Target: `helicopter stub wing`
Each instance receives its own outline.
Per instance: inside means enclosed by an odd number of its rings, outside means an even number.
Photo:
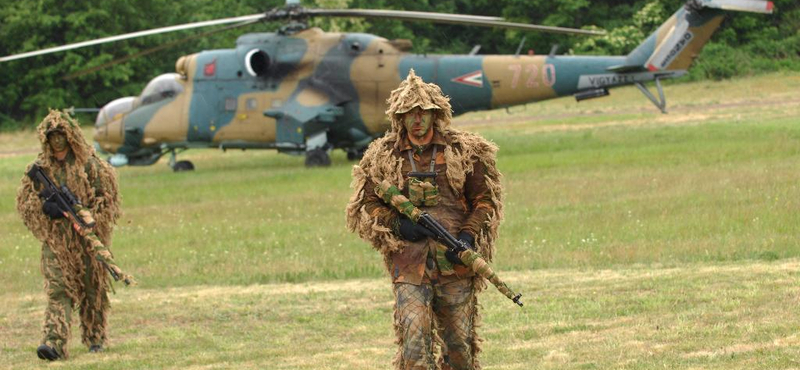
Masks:
[[[328,99],[327,95],[314,89],[306,88],[282,107],[270,109],[263,112],[265,116],[276,119],[276,143],[295,144],[299,148],[305,145],[306,138],[321,131],[325,131],[328,124],[335,122],[337,117],[341,116],[344,112],[343,108],[334,104]]]

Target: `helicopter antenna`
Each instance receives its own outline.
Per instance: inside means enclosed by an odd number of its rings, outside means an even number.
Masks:
[[[522,49],[526,41],[526,37],[524,35],[516,51],[514,56],[517,57],[519,56]]]
[[[473,48],[469,53],[468,55],[472,56],[476,55],[481,48],[481,46],[482,45],[478,44],[473,47]]]

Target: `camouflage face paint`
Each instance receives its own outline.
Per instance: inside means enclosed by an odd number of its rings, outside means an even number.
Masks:
[[[60,152],[64,150],[68,147],[66,136],[60,132],[54,132],[48,135],[48,142],[52,149],[56,152]]]
[[[433,109],[424,110],[418,107],[416,107],[411,110],[401,115],[401,119],[405,127],[409,134],[415,137],[420,138],[424,137],[428,132],[433,122]]]

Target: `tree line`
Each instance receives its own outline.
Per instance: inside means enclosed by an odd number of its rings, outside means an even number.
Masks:
[[[313,19],[311,23],[328,31],[372,33],[389,39],[401,38],[413,40],[413,52],[435,54],[466,54],[476,45],[481,45],[480,54],[510,54],[515,52],[524,38],[523,50],[546,54],[557,44],[559,54],[627,54],[683,4],[685,0],[426,0],[411,2],[403,0],[306,0],[303,5],[309,7],[390,9],[499,16],[515,22],[578,28],[600,28],[609,32],[606,36],[592,38],[430,23],[355,19]],[[237,37],[246,32],[273,32],[281,25],[276,23],[252,25],[173,45],[164,50],[69,79],[64,78],[105,64],[204,31],[192,30],[151,36],[15,61],[0,63],[0,131],[32,126],[51,108],[79,107],[98,108],[119,97],[137,95],[152,77],[172,71],[178,57],[204,50],[233,48]],[[73,2],[50,0],[0,0],[0,55],[7,55],[142,30],[199,21],[259,13],[284,4],[284,0],[201,0],[186,1],[164,0],[85,0]],[[800,71],[800,3],[795,0],[774,0],[776,11],[772,15],[731,13],[698,58],[688,79],[720,79],[778,70]]]

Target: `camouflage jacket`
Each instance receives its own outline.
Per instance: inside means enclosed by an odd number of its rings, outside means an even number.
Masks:
[[[465,268],[439,268],[443,257],[436,255],[435,242],[428,239],[417,242],[410,242],[400,239],[397,229],[400,214],[384,203],[374,192],[374,187],[386,178],[408,196],[407,175],[411,168],[407,154],[411,150],[418,169],[427,171],[433,152],[433,147],[438,146],[435,162],[436,180],[441,198],[438,206],[420,207],[431,214],[454,235],[464,230],[475,237],[477,249],[488,259],[492,257],[499,223],[502,218],[502,188],[500,184],[500,175],[495,166],[495,156],[496,146],[477,135],[448,128],[442,132],[437,130],[431,144],[417,154],[404,136],[393,134],[377,140],[371,145],[360,164],[353,168],[353,183],[354,193],[348,208],[347,220],[349,229],[356,232],[376,248],[384,253],[386,266],[394,282],[405,282],[419,284],[433,279],[443,282],[473,275]],[[430,259],[434,260],[435,267],[430,262],[426,263]]]

